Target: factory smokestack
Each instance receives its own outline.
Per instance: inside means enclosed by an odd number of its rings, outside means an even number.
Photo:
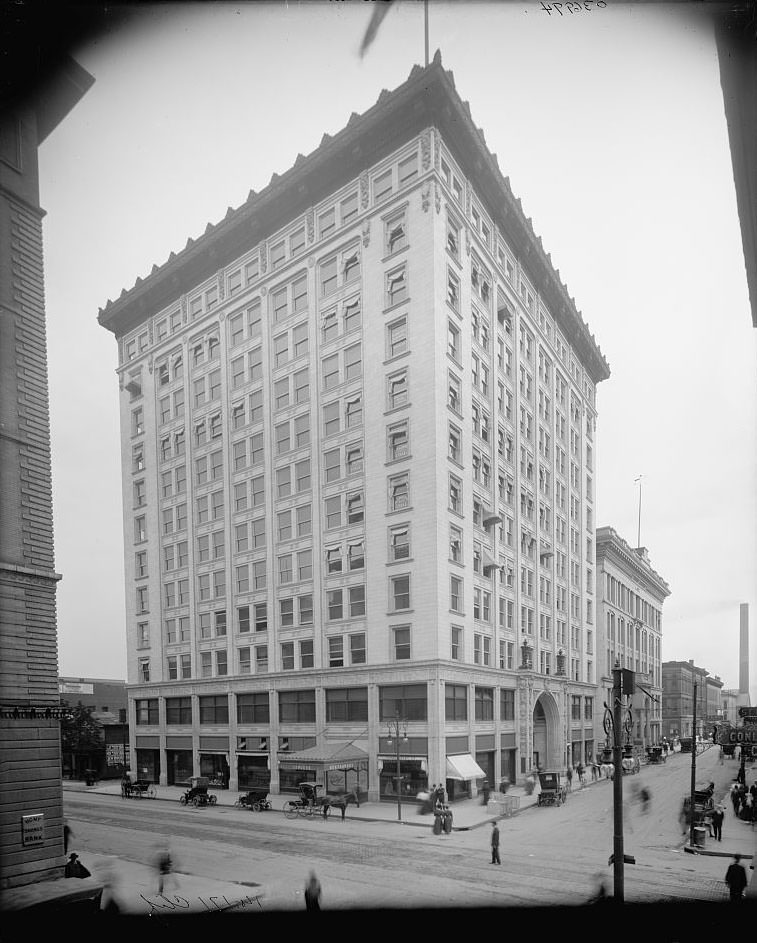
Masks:
[[[740,638],[739,661],[739,693],[747,696],[747,704],[749,695],[749,634],[748,603],[742,603],[740,606]]]

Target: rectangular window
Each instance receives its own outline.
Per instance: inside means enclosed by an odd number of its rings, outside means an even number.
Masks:
[[[326,699],[326,721],[334,723],[343,722],[368,722],[368,693],[367,688],[339,688],[337,689],[326,689],[325,693]]]
[[[411,656],[411,649],[410,628],[406,626],[404,627],[393,627],[394,657],[395,661],[406,660],[410,660]]]
[[[410,575],[390,577],[390,602],[392,611],[402,611],[410,608]]]
[[[343,667],[344,663],[344,659],[343,640],[342,636],[337,636],[328,638],[328,661],[329,667]]]
[[[467,703],[468,689],[466,685],[448,684],[445,685],[445,721],[466,721],[468,718]]]

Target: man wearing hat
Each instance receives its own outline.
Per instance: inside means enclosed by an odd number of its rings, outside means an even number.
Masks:
[[[71,877],[80,878],[86,878],[91,876],[91,872],[79,862],[77,853],[72,853],[65,867],[64,876],[67,878]]]
[[[719,804],[712,813],[711,818],[712,829],[713,837],[719,841],[722,841],[722,825],[724,818],[724,811],[721,803]]]

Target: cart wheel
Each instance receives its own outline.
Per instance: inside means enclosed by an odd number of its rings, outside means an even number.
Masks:
[[[185,805],[187,804],[187,799],[186,795],[182,795],[180,798],[180,804]]]
[[[215,806],[217,803],[217,796],[213,795],[209,796],[208,801],[211,806]]]
[[[195,807],[199,807],[201,803],[200,804],[200,800],[198,797],[194,797],[192,801],[192,803]]]
[[[238,798],[236,799],[234,803],[234,807],[236,808],[240,808],[242,807],[242,803],[240,799]]]
[[[292,801],[286,801],[284,804],[283,809],[285,816],[290,819],[296,818],[298,814],[298,808],[296,804]]]
[[[157,791],[155,785],[151,784],[147,790],[147,794],[149,798],[154,799],[157,797]]]
[[[253,811],[257,812],[261,811],[261,806],[259,802],[256,801],[252,803],[252,807],[251,807]]]

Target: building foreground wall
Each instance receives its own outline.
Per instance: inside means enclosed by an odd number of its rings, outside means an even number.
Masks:
[[[0,115],[0,757],[0,847],[0,888],[61,876],[63,863],[62,808],[56,618],[56,584],[60,577],[54,570],[49,417],[41,221],[44,214],[39,205],[37,147],[91,83],[91,77],[68,59],[60,79],[62,94],[44,96]]]

